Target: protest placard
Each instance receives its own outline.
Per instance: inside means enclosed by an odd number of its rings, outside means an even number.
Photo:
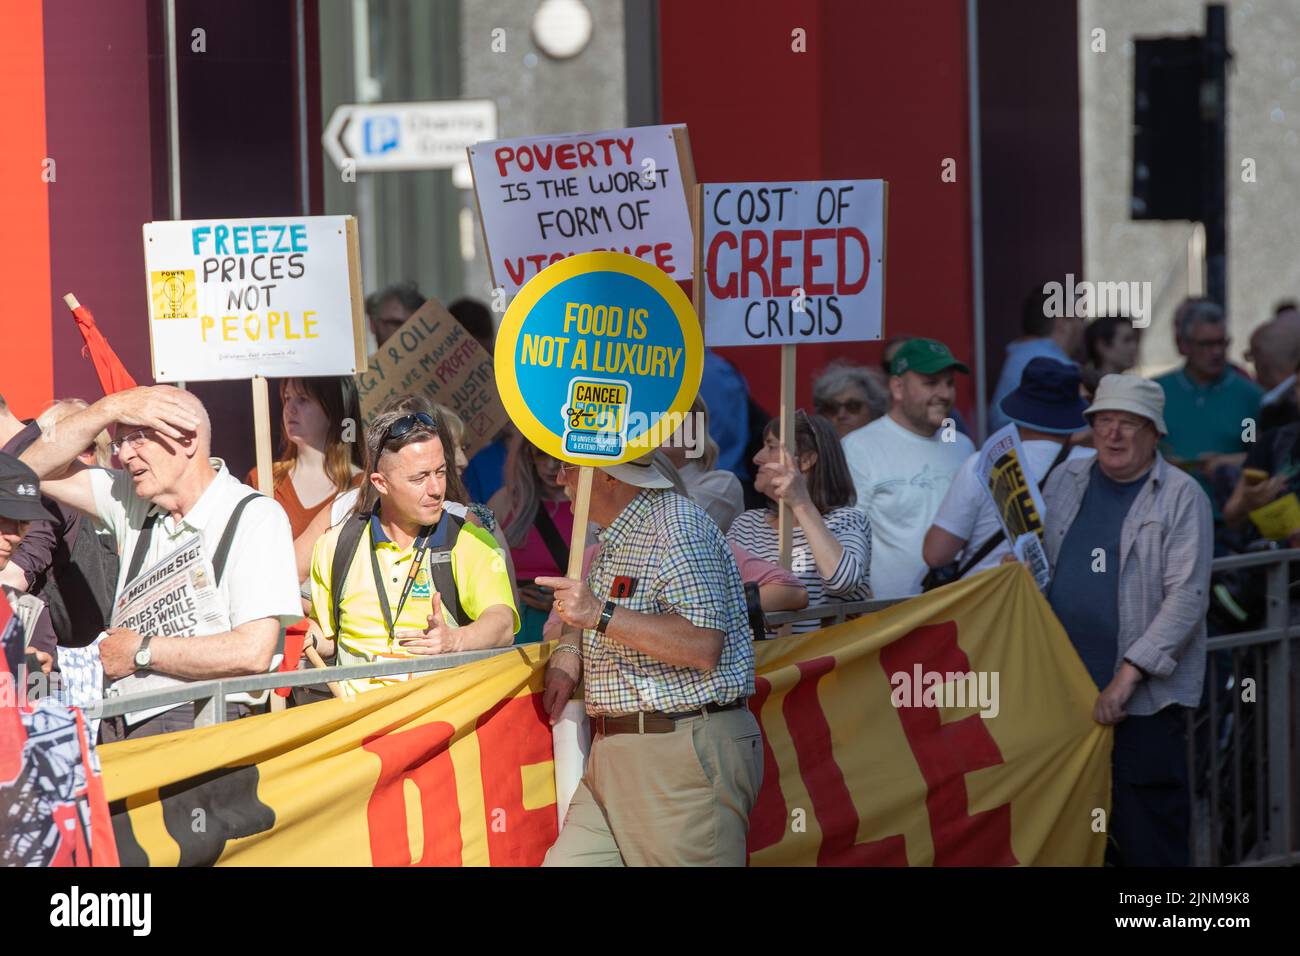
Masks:
[[[508,309],[498,333],[495,360],[496,377],[506,409],[524,437],[550,455],[577,464],[615,464],[642,456],[662,443],[677,429],[697,394],[702,373],[703,349],[698,322],[686,296],[672,279],[656,267],[628,254],[604,252],[577,255],[551,266],[527,284]]]
[[[512,295],[549,265],[571,255],[595,251],[617,251],[648,260],[677,282],[693,277],[693,240],[687,197],[694,191],[694,177],[685,128],[664,125],[547,137],[526,138],[479,143],[468,150],[493,284]]]
[[[1029,480],[1024,469],[1025,456],[1016,425],[1011,424],[994,433],[980,451],[976,472],[981,484],[992,498],[999,521],[1016,557],[1027,566],[1041,590],[1045,590],[1050,580],[1050,567],[1042,543],[1045,512],[1045,505],[1036,482]]]
[[[158,382],[250,379],[257,377],[352,375],[365,367],[363,312],[356,224],[350,216],[150,222],[143,226],[153,376]]]
[[[551,456],[580,466],[567,576],[580,578],[588,519],[593,465],[618,464],[650,453],[678,429],[698,392],[703,366],[703,343],[697,317],[681,288],[664,271],[632,255],[613,251],[578,254],[549,266],[528,282],[511,304],[498,331],[494,358],[497,383],[510,418],[528,441]]]
[[[186,539],[174,550],[140,573],[123,587],[114,604],[111,626],[150,635],[187,637],[203,634],[216,634],[228,630],[230,626],[199,536],[195,534]],[[133,673],[116,681],[112,690],[117,694],[130,694],[176,686],[185,682],[160,673],[148,672],[142,675]],[[169,710],[168,706],[131,713],[125,717],[129,725]]]
[[[368,370],[357,377],[363,417],[368,424],[373,420],[379,407],[390,397],[418,393],[455,411],[465,424],[463,450],[468,458],[487,445],[507,422],[507,414],[495,387],[492,357],[437,299],[430,298],[371,356]]]
[[[840,181],[704,184],[702,188],[700,249],[705,277],[697,303],[708,346],[720,346],[878,340],[883,334],[887,184],[880,180],[848,180]]]

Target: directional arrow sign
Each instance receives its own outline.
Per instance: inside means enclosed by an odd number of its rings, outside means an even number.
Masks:
[[[497,133],[496,103],[490,100],[456,100],[449,101],[361,104],[344,104],[336,108],[322,136],[323,145],[336,165],[344,170],[350,161],[355,171],[364,172],[395,170],[452,169],[454,184],[462,189],[472,186],[465,150],[477,142],[496,139]]]

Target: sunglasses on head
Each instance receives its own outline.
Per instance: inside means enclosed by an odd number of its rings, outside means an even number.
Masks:
[[[392,422],[384,435],[384,444],[391,439],[402,437],[418,425],[422,425],[431,430],[436,430],[436,423],[432,416],[423,412],[417,412],[400,417]]]

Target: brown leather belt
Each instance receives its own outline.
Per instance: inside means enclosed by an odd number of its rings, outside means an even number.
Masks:
[[[747,698],[741,698],[726,704],[710,703],[699,708],[685,711],[668,713],[661,711],[640,712],[632,714],[611,716],[607,715],[592,716],[592,721],[595,731],[599,734],[606,736],[628,733],[672,733],[676,728],[676,723],[679,719],[697,717],[709,713],[715,713],[743,708],[747,705]]]

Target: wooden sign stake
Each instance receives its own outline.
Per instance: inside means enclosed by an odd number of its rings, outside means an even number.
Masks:
[[[591,489],[594,472],[593,466],[580,466],[577,494],[574,504],[574,518],[566,577],[575,580],[583,580],[583,555],[585,550],[588,525]],[[566,624],[562,629],[561,640],[574,634],[578,639],[578,645],[581,649],[581,635],[578,629]]]
[[[269,397],[267,380],[262,376],[255,376],[251,381],[252,390],[258,490],[269,496],[273,494],[271,435]]]

